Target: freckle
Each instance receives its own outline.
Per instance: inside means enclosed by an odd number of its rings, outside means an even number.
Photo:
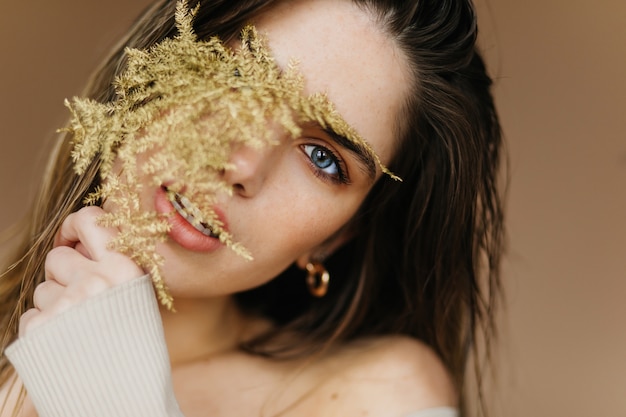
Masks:
[[[338,394],[337,393],[333,393],[331,396],[331,400],[336,400],[338,398]]]

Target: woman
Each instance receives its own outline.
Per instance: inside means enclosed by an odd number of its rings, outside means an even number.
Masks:
[[[324,93],[341,117],[365,142],[351,141],[314,123],[297,127],[302,134],[291,141],[277,135],[274,145],[258,149],[244,144],[233,147],[220,179],[228,185],[233,197],[218,197],[215,204],[220,222],[255,258],[251,262],[226,247],[210,225],[188,219],[186,199],[165,184],[142,183],[138,196],[139,206],[171,216],[167,239],[156,246],[156,253],[164,259],[160,273],[174,300],[175,313],[157,306],[144,263],[109,245],[128,225],[105,227],[96,219],[122,209],[109,199],[99,207],[83,207],[85,198],[103,183],[98,173],[105,161],[96,158],[75,175],[71,134],[59,146],[13,268],[2,277],[1,296],[3,343],[19,376],[5,357],[1,361],[6,415],[21,403],[17,397],[23,380],[29,394],[21,415],[41,415],[170,415],[451,416],[466,413],[466,365],[481,336],[488,344],[493,331],[493,309],[499,286],[498,268],[502,242],[502,213],[496,185],[501,133],[489,89],[491,84],[475,45],[477,24],[470,1],[297,0],[293,1],[200,2],[192,27],[201,40],[216,35],[234,49],[245,48],[237,36],[249,22],[265,37],[274,60],[283,70],[295,59],[307,94]],[[177,35],[174,1],[162,0],[148,10],[92,80],[86,95],[102,103],[120,100],[113,81],[125,71],[125,46],[145,50]],[[267,132],[277,132],[272,120],[262,124]],[[123,172],[113,160],[112,171]]]

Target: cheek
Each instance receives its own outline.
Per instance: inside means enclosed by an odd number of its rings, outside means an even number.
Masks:
[[[254,245],[255,250],[253,254],[258,267],[258,271],[263,276],[270,279],[304,256],[309,257],[318,255],[325,250],[320,246],[347,222],[349,216],[338,216],[327,210],[318,208],[317,206],[310,205],[306,207],[298,206],[292,206],[290,210],[283,210],[276,212],[275,222],[264,227],[263,240]]]
[[[301,182],[298,191],[289,192],[290,198],[276,199],[265,211],[272,212],[271,221],[265,222],[263,229],[265,245],[254,245],[263,248],[273,247],[275,257],[283,253],[284,261],[289,265],[302,255],[311,252],[321,245],[334,234],[352,218],[364,197],[365,193],[354,190],[342,189],[331,192],[325,191],[326,185],[311,187],[303,186]]]

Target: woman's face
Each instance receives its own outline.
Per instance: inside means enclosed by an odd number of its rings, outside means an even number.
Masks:
[[[342,237],[335,234],[350,220],[381,173],[379,167],[314,124],[302,126],[302,136],[296,139],[277,136],[278,145],[255,149],[242,146],[233,150],[230,160],[235,168],[224,173],[224,179],[234,190],[233,196],[221,198],[216,208],[228,230],[255,258],[249,262],[214,239],[203,235],[183,222],[174,222],[168,241],[159,245],[157,251],[165,257],[164,277],[174,297],[200,297],[227,294],[255,287],[270,280],[295,261],[301,264],[333,249]],[[369,14],[348,1],[326,0],[302,0],[281,3],[253,21],[261,36],[266,36],[273,55],[280,67],[286,67],[290,60],[296,60],[305,81],[305,93],[325,92],[343,118],[368,142],[384,163],[388,163],[393,155],[396,120],[403,102],[408,72],[401,53],[373,21]],[[161,189],[154,187],[145,196],[161,213],[173,208]]]

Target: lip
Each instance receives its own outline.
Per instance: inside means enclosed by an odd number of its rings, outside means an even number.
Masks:
[[[217,238],[205,235],[196,229],[176,211],[168,197],[164,187],[159,187],[156,192],[155,197],[155,208],[158,213],[166,215],[171,228],[168,234],[171,239],[183,248],[197,252],[213,252],[225,245]],[[223,225],[223,230],[228,231],[228,227],[223,213],[218,209],[213,207],[214,211]]]

